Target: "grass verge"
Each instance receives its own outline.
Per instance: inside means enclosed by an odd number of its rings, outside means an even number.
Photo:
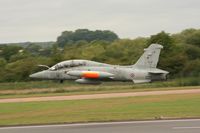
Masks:
[[[188,88],[189,89],[190,87],[185,87],[186,86],[192,86],[196,85],[197,87],[192,87],[190,88],[200,88],[198,85],[200,85],[200,79],[198,78],[193,78],[195,77],[191,78],[177,79],[165,82],[158,82],[142,84],[134,84],[130,82],[124,82],[126,83],[120,82],[114,82],[104,83],[100,85],[82,85],[74,83],[73,81],[69,82],[70,81],[63,83],[65,84],[60,84],[56,82],[48,81],[23,82],[9,83],[0,83],[0,98],[24,97],[45,96],[64,95],[85,94],[101,93],[126,92],[142,91],[155,90],[163,90],[180,89],[184,89]]]
[[[59,88],[53,89],[48,89],[48,92],[44,91],[43,93],[43,89],[36,89],[25,91],[26,90],[8,91],[0,91],[0,99],[15,98],[23,98],[38,97],[55,96],[62,96],[79,95],[97,94],[114,93],[119,93],[136,92],[152,91],[156,91],[177,90],[181,90],[196,89],[200,89],[200,86],[194,86],[176,87],[170,87],[152,88],[133,88],[130,86],[125,85],[123,86],[114,86],[115,88],[114,90],[113,87],[106,87],[105,90],[100,88],[98,90],[96,86],[92,89],[85,89],[83,88],[79,90],[63,91],[56,91],[60,89]]]
[[[62,84],[58,83],[60,82],[52,81],[38,81],[20,82],[16,82],[0,83],[0,91],[5,90],[21,90],[40,89],[44,89],[48,90],[49,89],[56,88],[65,89],[62,91],[70,91],[77,90],[81,88],[86,88],[91,89],[89,88],[103,89],[106,87],[113,87],[121,86],[119,87],[126,85],[126,86],[130,86],[133,88],[150,88],[165,87],[192,86],[199,86],[200,84],[200,77],[188,77],[186,78],[179,78],[167,81],[157,82],[142,84],[134,84],[131,82],[105,82],[96,88],[95,85],[88,85],[78,84],[73,81],[66,81]],[[67,90],[66,89],[66,88],[70,88]],[[60,91],[62,90],[57,90]],[[71,88],[73,89],[70,89]]]
[[[63,101],[41,102],[19,103],[0,103],[0,126],[11,125],[41,124],[62,123],[82,122],[105,121],[110,121],[133,120],[151,119],[166,118],[183,118],[200,117],[200,94],[183,94],[179,95],[173,95],[151,96],[136,97],[118,98],[107,99],[85,100]]]

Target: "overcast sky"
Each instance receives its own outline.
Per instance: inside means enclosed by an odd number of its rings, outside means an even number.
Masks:
[[[0,0],[0,43],[11,42],[42,41],[55,41],[58,35],[60,35],[63,30],[75,30],[79,28],[86,28],[92,30],[100,29],[101,30],[111,30],[118,34],[120,38],[135,38],[141,36],[147,36],[158,33],[163,30],[170,33],[175,33],[187,28],[200,28],[200,0]]]

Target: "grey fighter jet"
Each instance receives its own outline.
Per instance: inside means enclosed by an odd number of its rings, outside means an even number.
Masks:
[[[63,80],[75,80],[75,82],[83,84],[99,84],[103,81],[131,81],[134,83],[143,83],[156,81],[161,80],[166,80],[166,77],[169,72],[156,68],[158,63],[159,59],[160,52],[163,47],[162,45],[156,44],[151,44],[148,48],[144,49],[144,53],[134,65],[125,66],[113,65],[86,60],[69,60],[61,62],[51,67],[45,66],[46,65],[41,65],[39,66],[47,67],[49,69],[39,72],[35,73],[29,76],[32,78],[40,79],[57,80],[63,82]]]

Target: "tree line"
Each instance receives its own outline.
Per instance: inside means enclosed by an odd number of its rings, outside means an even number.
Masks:
[[[170,78],[175,78],[183,76],[200,76],[200,29],[186,29],[179,33],[175,34],[170,34],[163,31],[157,34],[153,35],[149,37],[142,37],[134,39],[120,39],[114,32],[110,31],[92,31],[85,29],[79,29],[74,32],[70,31],[65,31],[58,37],[57,41],[47,47],[42,47],[35,43],[30,43],[27,45],[22,47],[20,44],[16,45],[0,45],[0,82],[30,81],[31,79],[27,76],[30,74],[41,70],[43,69],[36,66],[42,64],[50,66],[54,65],[54,64],[64,60],[75,59],[85,59],[119,65],[128,65],[133,64],[136,62],[143,52],[143,49],[147,47],[153,43],[158,43],[164,46],[164,49],[162,50],[158,67],[170,72]]]

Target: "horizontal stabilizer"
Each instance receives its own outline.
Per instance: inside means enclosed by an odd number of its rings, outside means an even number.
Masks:
[[[152,71],[149,71],[150,76],[152,81],[158,81],[165,80],[168,78],[166,76],[169,72],[159,69],[156,69]]]
[[[156,70],[153,70],[147,71],[151,74],[168,74],[169,72],[159,69],[154,69]]]
[[[135,84],[140,83],[147,83],[151,81],[152,80],[133,80],[133,81]]]

